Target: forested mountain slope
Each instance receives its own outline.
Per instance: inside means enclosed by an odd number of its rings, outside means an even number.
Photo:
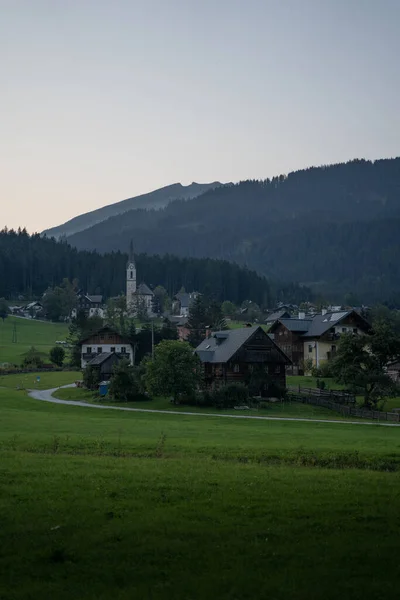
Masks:
[[[68,239],[71,244],[80,248],[96,249],[101,252],[128,248],[130,238],[140,252],[170,253],[198,257],[207,256],[245,264],[270,277],[288,281],[306,282],[325,294],[334,295],[338,300],[347,292],[356,292],[366,302],[387,299],[400,294],[400,158],[374,161],[357,160],[342,164],[312,168],[263,181],[247,181],[210,190],[189,203],[173,202],[160,211],[135,210],[112,218]]]
[[[209,190],[221,185],[218,181],[208,184],[199,184],[195,182],[187,186],[178,183],[158,189],[152,192],[124,200],[81,215],[70,220],[64,224],[47,230],[42,233],[48,237],[53,237],[58,238],[62,236],[70,236],[76,233],[84,230],[113,216],[120,215],[130,210],[137,209],[158,209],[167,206],[171,201],[178,200],[187,200],[192,199],[204,193]]]
[[[79,251],[66,243],[42,237],[37,234],[30,237],[24,230],[19,232],[3,230],[0,234],[0,297],[15,299],[21,294],[28,298],[41,296],[48,287],[58,285],[67,277],[70,281],[77,279],[80,287],[89,293],[99,293],[106,297],[115,296],[125,292],[127,254],[118,252],[101,255],[92,251]],[[246,300],[251,300],[265,307],[271,307],[279,300],[292,303],[298,303],[311,298],[310,290],[294,284],[284,284],[270,281],[254,272],[224,261],[208,259],[181,258],[170,255],[163,256],[136,255],[138,282],[144,281],[151,286],[161,285],[165,287],[169,295],[174,296],[183,285],[188,291],[198,291],[213,295],[218,301],[229,300],[239,305]]]

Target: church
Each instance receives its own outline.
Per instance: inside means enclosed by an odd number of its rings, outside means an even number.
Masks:
[[[126,298],[128,315],[133,316],[139,316],[144,314],[150,317],[155,316],[153,310],[154,294],[150,288],[143,282],[137,286],[136,273],[136,266],[133,249],[133,245],[131,241],[129,255],[126,270]]]

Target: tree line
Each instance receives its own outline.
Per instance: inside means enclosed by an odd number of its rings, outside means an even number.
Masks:
[[[70,281],[76,280],[78,286],[88,293],[101,294],[106,298],[118,296],[125,291],[127,253],[119,251],[101,254],[95,251],[77,250],[64,241],[58,241],[35,234],[30,236],[24,229],[18,231],[3,229],[0,233],[0,296],[9,300],[16,299],[20,296],[27,298],[39,298],[48,289],[57,287],[66,279]],[[150,287],[163,286],[171,298],[183,287],[188,291],[196,291],[206,294],[212,294],[218,301],[229,300],[239,305],[244,301],[250,299],[262,306],[272,306],[279,300],[299,303],[303,300],[309,300],[312,295],[310,289],[293,283],[287,284],[269,280],[253,271],[224,260],[180,257],[168,254],[164,256],[139,253],[136,257],[138,282],[145,281]]]

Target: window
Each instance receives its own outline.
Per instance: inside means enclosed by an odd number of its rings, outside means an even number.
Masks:
[[[234,373],[238,373],[240,372],[240,368],[239,364],[235,364],[233,370]]]
[[[346,333],[347,332],[347,328],[346,327],[342,327],[342,333]]]
[[[130,271],[130,279],[133,279],[133,271]]]
[[[353,328],[353,333],[356,334],[358,333],[358,329],[357,328]]]
[[[250,364],[248,368],[249,372],[251,372],[251,374],[254,370],[254,365]]]
[[[312,344],[309,344],[308,347],[308,352],[311,353],[312,353],[313,349]]]
[[[97,353],[100,354],[102,353],[102,347],[97,347]]]
[[[125,346],[121,346],[121,352],[122,354],[126,354],[126,348]]]
[[[92,353],[92,347],[89,347],[88,345],[87,349],[87,353],[90,354]]]
[[[115,353],[116,350],[115,347],[111,347],[110,350],[111,353]]]
[[[280,374],[281,372],[281,366],[279,365],[278,364],[275,368],[275,374]]]

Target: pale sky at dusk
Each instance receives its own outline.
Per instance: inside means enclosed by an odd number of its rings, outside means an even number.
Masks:
[[[400,4],[397,0],[0,0],[0,93],[1,227],[26,226],[29,231],[41,231],[82,213],[175,182],[237,181],[248,178],[263,178],[309,166],[362,158],[380,158],[400,155]]]

